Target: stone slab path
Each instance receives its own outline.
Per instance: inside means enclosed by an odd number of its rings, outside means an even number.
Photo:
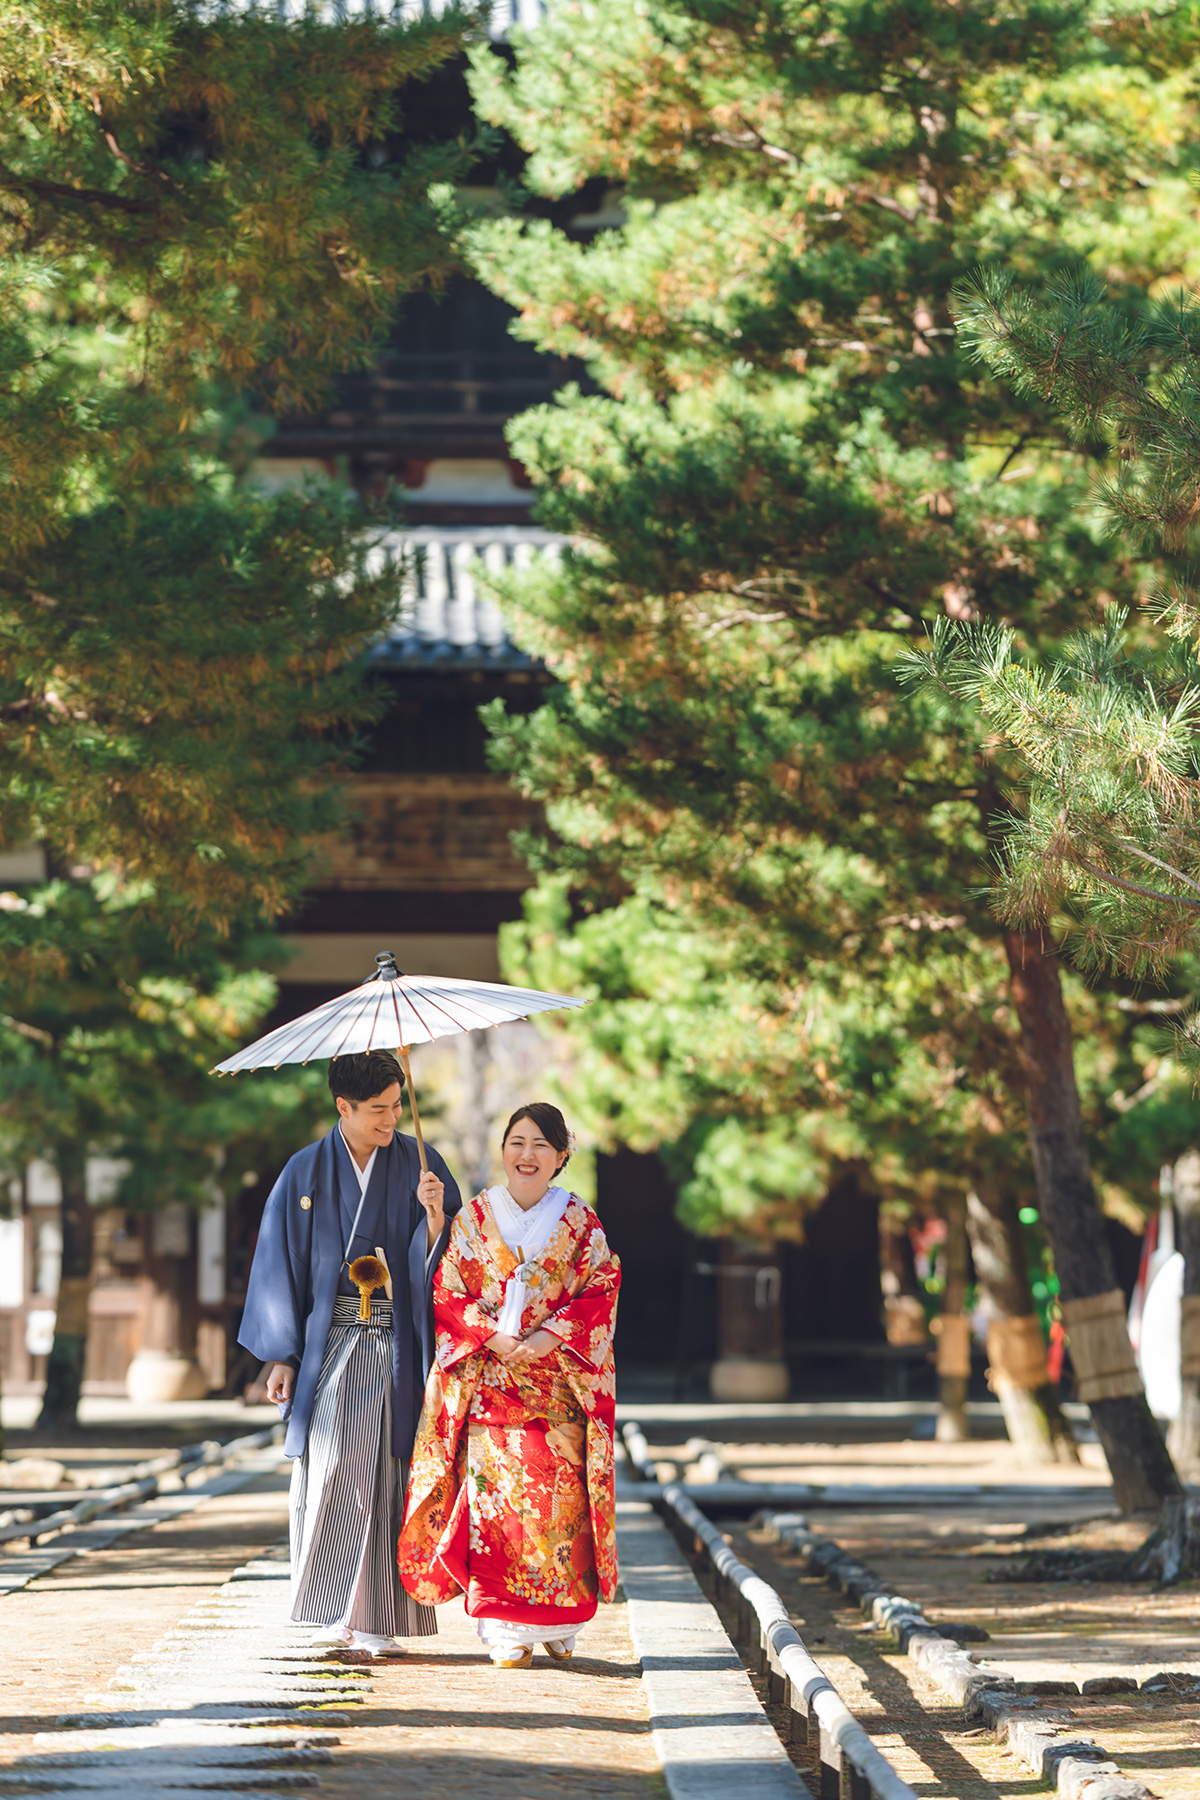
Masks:
[[[673,1800],[727,1800],[733,1791],[744,1800],[808,1800],[808,1791],[794,1770],[782,1742],[768,1718],[718,1614],[695,1579],[692,1570],[648,1504],[620,1498],[624,1484],[618,1483],[618,1542],[632,1637],[642,1669],[656,1751]]]
[[[238,1491],[213,1492],[186,1514],[141,1520],[137,1530],[106,1542],[77,1542],[72,1555],[0,1598],[0,1795],[78,1796],[93,1792],[169,1800],[185,1791],[254,1800],[318,1790],[322,1800],[359,1800],[363,1792],[421,1800],[468,1794],[482,1800],[558,1800],[567,1785],[580,1800],[666,1800],[625,1602],[602,1609],[568,1669],[539,1658],[527,1671],[497,1671],[483,1658],[476,1633],[459,1606],[439,1609],[440,1634],[400,1661],[377,1664],[313,1647],[311,1631],[290,1624],[282,1533],[286,1526],[287,1469],[271,1451],[259,1469],[243,1469]]]

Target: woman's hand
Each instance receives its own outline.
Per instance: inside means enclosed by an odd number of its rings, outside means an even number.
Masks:
[[[505,1356],[504,1360],[509,1367],[519,1367],[527,1365],[542,1358],[560,1346],[561,1340],[552,1332],[543,1328],[535,1331],[528,1337],[516,1343],[514,1349]]]
[[[266,1379],[266,1398],[272,1403],[285,1404],[291,1400],[293,1391],[295,1372],[289,1364],[278,1362],[271,1367]]]
[[[486,1343],[484,1347],[502,1361],[507,1361],[509,1356],[518,1346],[520,1340],[508,1333],[496,1332]]]
[[[432,1171],[426,1171],[421,1175],[417,1188],[417,1198],[426,1211],[427,1219],[427,1241],[430,1248],[434,1245],[444,1226],[444,1184]]]

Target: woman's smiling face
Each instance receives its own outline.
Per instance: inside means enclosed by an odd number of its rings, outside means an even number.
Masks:
[[[532,1119],[524,1116],[514,1124],[502,1147],[503,1168],[509,1192],[520,1206],[529,1207],[541,1199],[554,1179],[566,1154],[555,1149],[543,1135]]]

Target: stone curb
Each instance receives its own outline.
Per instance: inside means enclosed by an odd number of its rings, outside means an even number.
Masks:
[[[1008,1510],[1036,1503],[1086,1508],[1086,1518],[1116,1517],[1109,1488],[1074,1486],[1019,1487],[1013,1484],[928,1486],[923,1484],[887,1485],[751,1481],[732,1475],[713,1481],[687,1481],[687,1491],[703,1508],[727,1508],[731,1513],[778,1508],[818,1510],[822,1508],[877,1510],[881,1508],[920,1510],[961,1506],[992,1507]],[[640,1490],[651,1500],[663,1497],[670,1483],[660,1483],[653,1473],[639,1481]]]
[[[640,1478],[636,1493],[650,1496],[667,1510],[667,1518],[679,1536],[712,1562],[718,1591],[736,1597],[742,1638],[757,1637],[761,1657],[760,1672],[767,1676],[769,1698],[786,1705],[789,1741],[798,1742],[809,1751],[822,1800],[835,1793],[845,1800],[916,1800],[915,1792],[895,1771],[848,1708],[801,1640],[778,1593],[739,1560],[694,1502],[699,1490],[672,1484],[661,1486],[647,1478],[652,1470],[647,1443],[639,1425],[631,1420],[622,1427],[624,1453]],[[752,1614],[757,1628],[752,1634],[749,1622]]]
[[[190,1512],[206,1500],[234,1492],[277,1466],[283,1455],[276,1447],[277,1427],[255,1437],[266,1439],[266,1446],[247,1453],[248,1438],[223,1448],[236,1451],[237,1467],[216,1472],[203,1483],[176,1493],[149,1498],[118,1513],[66,1528],[56,1528],[53,1540],[44,1547],[31,1545],[28,1551],[14,1551],[8,1545],[0,1546],[0,1595],[21,1590],[33,1580],[77,1556],[108,1548],[120,1538]],[[43,1520],[36,1530],[45,1531],[52,1522]]]
[[[789,1618],[786,1606],[775,1590],[739,1559],[686,1493],[669,1488],[664,1499],[684,1531],[711,1560],[719,1582],[738,1596],[741,1616],[752,1613],[757,1621],[762,1673],[767,1676],[770,1695],[787,1705],[792,1734],[815,1749],[818,1781],[822,1795],[835,1791],[847,1800],[917,1800],[914,1788],[904,1782],[842,1700],[831,1681],[810,1654]],[[744,1628],[740,1635],[752,1637],[752,1631]]]
[[[812,1800],[757,1697],[738,1653],[687,1562],[652,1508],[647,1503],[618,1496],[617,1533],[622,1582],[634,1650],[640,1661],[655,1748],[671,1800],[726,1800],[735,1791],[741,1800]]]
[[[1064,1800],[1155,1800],[1151,1790],[1134,1778],[1123,1775],[1094,1738],[1065,1736],[1070,1714],[1039,1708],[1037,1695],[1020,1693],[1017,1682],[1002,1670],[991,1670],[930,1625],[919,1602],[889,1593],[880,1577],[829,1539],[814,1534],[800,1515],[768,1514],[760,1521],[768,1535],[798,1552],[807,1565],[860,1605],[862,1611],[890,1633],[899,1648],[963,1713],[967,1724],[989,1727],[1029,1770],[1054,1786]],[[1080,1693],[1073,1683],[1036,1684],[1043,1694],[1052,1686],[1064,1693]]]

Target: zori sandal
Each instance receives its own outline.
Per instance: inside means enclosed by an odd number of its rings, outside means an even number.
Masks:
[[[533,1650],[531,1646],[513,1646],[497,1645],[491,1649],[490,1654],[493,1666],[503,1669],[517,1669],[530,1667],[533,1659]]]

